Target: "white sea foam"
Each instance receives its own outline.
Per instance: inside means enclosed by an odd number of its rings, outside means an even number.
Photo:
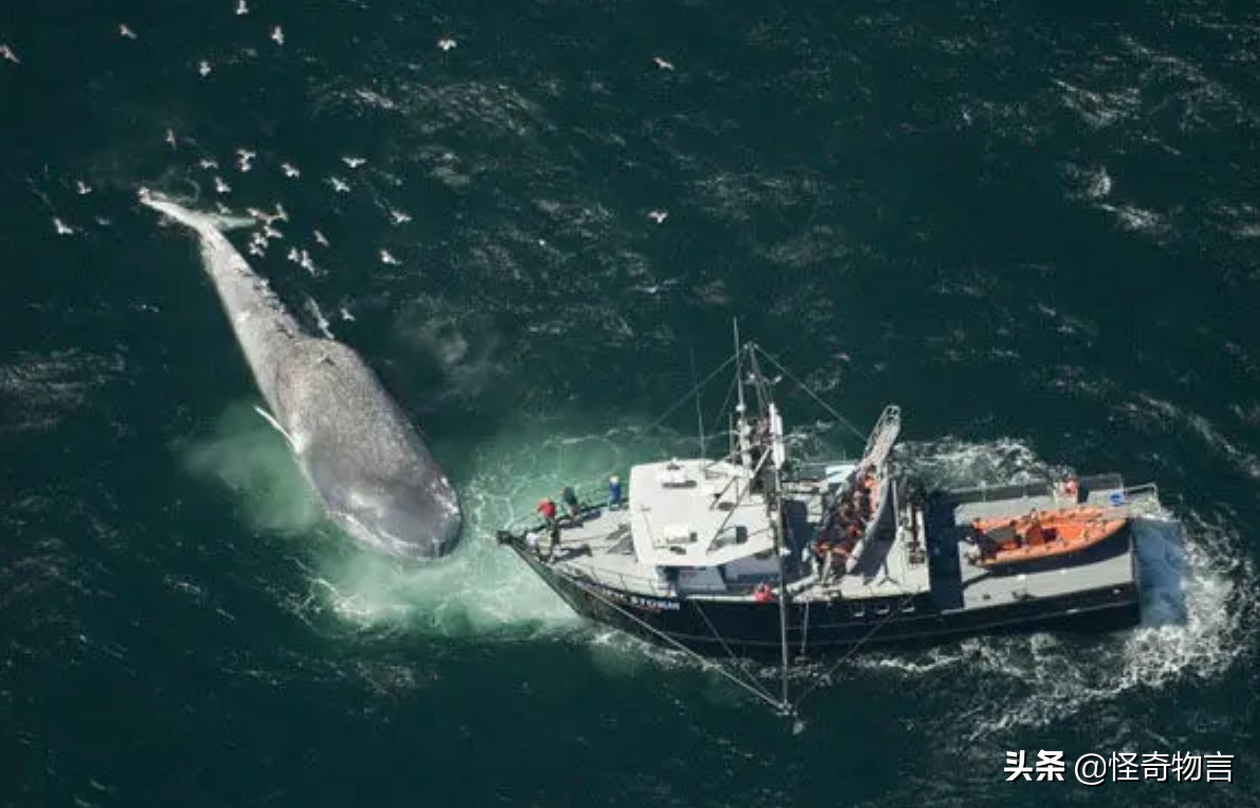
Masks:
[[[686,656],[604,628],[586,625],[510,552],[494,544],[493,531],[532,518],[531,504],[571,483],[597,498],[606,475],[646,458],[671,454],[679,439],[634,428],[582,430],[578,419],[533,419],[509,425],[464,460],[468,470],[461,494],[466,516],[465,536],[456,555],[420,568],[404,567],[338,539],[314,543],[319,550],[309,565],[309,591],[293,600],[293,609],[315,623],[320,615],[333,614],[343,630],[514,640],[552,636],[587,643],[593,664],[614,678],[634,677],[645,669],[697,668]],[[1140,541],[1184,565],[1166,586],[1184,586],[1185,622],[1178,624],[1161,618],[1091,648],[1086,659],[1072,642],[1051,634],[976,638],[920,653],[872,653],[851,659],[850,670],[925,681],[949,673],[956,682],[983,684],[984,698],[955,701],[948,719],[972,728],[971,741],[1013,728],[1043,726],[1139,688],[1159,688],[1188,677],[1213,678],[1229,667],[1246,644],[1250,614],[1257,612],[1251,565],[1236,551],[1237,535],[1223,524],[1191,514],[1184,549],[1169,519],[1148,519],[1139,530]],[[311,506],[296,469],[282,457],[284,449],[261,422],[250,427],[235,410],[214,441],[191,452],[194,469],[210,470],[243,493],[246,513],[256,527],[311,532]],[[899,458],[933,485],[949,486],[1054,479],[1069,469],[1045,465],[1027,445],[1011,438],[976,444],[949,438],[931,443],[908,443],[898,447]],[[703,692],[717,704],[746,703],[746,696],[712,673]],[[766,668],[759,677],[765,687],[777,672]]]
[[[322,617],[336,616],[334,631],[399,632],[436,636],[523,637],[561,630],[569,633],[583,625],[576,615],[511,552],[495,544],[494,530],[524,523],[533,517],[532,505],[545,495],[558,496],[562,486],[573,484],[584,497],[600,498],[609,472],[626,473],[630,464],[646,456],[667,456],[668,436],[653,436],[634,428],[582,432],[579,419],[527,420],[512,425],[459,461],[467,481],[459,486],[466,524],[460,546],[452,556],[419,566],[404,564],[362,549],[327,525],[309,488],[278,437],[245,403],[230,407],[210,439],[192,444],[184,452],[189,471],[218,480],[237,494],[243,516],[254,531],[311,552],[297,554],[309,583],[306,591],[281,595],[290,608],[313,624],[327,625]]]
[[[947,670],[951,682],[975,689],[975,697],[946,710],[945,722],[972,728],[963,744],[1011,729],[1043,726],[1077,714],[1092,706],[1110,704],[1123,694],[1138,689],[1158,689],[1187,678],[1209,679],[1223,674],[1247,646],[1257,605],[1254,571],[1248,558],[1237,552],[1238,534],[1224,522],[1210,522],[1194,513],[1179,516],[1188,527],[1183,544],[1177,522],[1165,514],[1141,520],[1137,528],[1139,557],[1152,556],[1167,569],[1144,571],[1146,585],[1143,626],[1083,650],[1057,635],[1040,633],[1017,637],[979,637],[919,654],[876,654],[854,657],[854,669],[914,679],[940,678]],[[1005,441],[989,446],[945,445],[914,463],[932,482],[948,484],[959,480],[1012,481],[1053,477],[1059,471],[1036,461],[1031,451],[1018,442]],[[1181,592],[1164,592],[1169,601],[1184,600],[1185,620],[1177,624],[1158,588],[1179,588]]]

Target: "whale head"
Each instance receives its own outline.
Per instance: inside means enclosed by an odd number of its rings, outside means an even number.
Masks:
[[[378,481],[367,487],[362,482],[348,490],[335,507],[329,509],[331,518],[358,539],[394,556],[407,559],[432,559],[447,555],[457,547],[462,522],[455,494],[444,478],[418,483],[407,481]]]

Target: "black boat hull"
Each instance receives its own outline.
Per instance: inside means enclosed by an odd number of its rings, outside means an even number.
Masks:
[[[790,657],[797,660],[826,660],[858,650],[933,645],[978,635],[1046,631],[1105,632],[1135,626],[1140,620],[1140,592],[1135,582],[1052,597],[1040,597],[977,608],[942,611],[928,594],[865,603],[842,601],[787,604],[787,638]],[[721,601],[645,596],[558,573],[522,545],[513,542],[513,549],[575,612],[596,623],[611,626],[662,645],[678,644],[705,657],[737,656],[751,659],[778,660],[782,654],[780,610],[776,602]]]

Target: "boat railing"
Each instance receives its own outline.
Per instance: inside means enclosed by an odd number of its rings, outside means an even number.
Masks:
[[[587,564],[577,560],[570,559],[565,561],[565,568],[587,581],[598,585],[615,586],[620,590],[630,595],[642,594],[672,597],[676,596],[676,590],[658,577],[642,575],[635,575]]]
[[[1011,483],[992,486],[985,485],[949,490],[948,494],[950,499],[960,502],[984,502],[1009,499],[1057,494],[1060,490],[1054,482],[1043,480],[1038,480],[1021,483]],[[1118,475],[1107,474],[1081,477],[1078,482],[1083,491],[1109,491],[1119,490],[1127,495],[1129,491],[1145,490],[1145,486],[1138,486],[1130,489],[1121,487],[1121,480]]]
[[[575,485],[571,486],[578,498],[579,514],[583,516],[604,510],[609,506],[607,491],[608,483],[606,477],[602,482],[586,487]],[[527,533],[547,530],[547,524],[535,512],[518,517],[508,524],[508,528]],[[630,501],[630,493],[628,480],[622,478],[621,489],[620,509],[628,509]],[[562,502],[557,502],[557,517],[562,521],[567,518],[568,513]],[[583,495],[583,491],[601,491],[605,492],[603,497],[596,499],[588,495]]]

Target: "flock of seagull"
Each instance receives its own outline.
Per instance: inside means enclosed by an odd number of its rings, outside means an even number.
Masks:
[[[256,208],[248,208],[247,212],[259,223],[259,228],[252,233],[247,249],[254,256],[264,256],[271,242],[285,238],[275,223],[290,221],[282,205],[276,204],[274,212],[265,212]],[[231,192],[231,186],[219,171],[219,163],[212,157],[203,157],[197,163],[200,168],[211,173],[218,212],[226,215],[232,212],[220,199]],[[321,273],[307,249],[295,246],[289,249],[287,258],[313,275]],[[251,171],[257,152],[239,147],[236,151],[236,169],[242,173]],[[329,175],[322,180],[336,193],[350,193],[351,185],[343,176]],[[0,42],[0,58],[19,66],[22,61],[11,45]],[[52,222],[56,233],[64,236],[75,235],[79,230],[55,216]],[[388,208],[388,214],[394,226],[409,223],[413,218],[404,211]],[[300,168],[285,160],[278,166],[287,179],[298,179],[301,175]],[[366,158],[346,154],[341,159],[351,172],[366,164]],[[382,264],[398,267],[403,263],[386,249],[379,249],[378,256]],[[281,25],[273,25],[270,37],[279,47],[285,44],[285,36]],[[437,48],[447,52],[457,47],[456,39],[445,35],[437,43]],[[125,23],[119,23],[118,33],[123,39],[136,40],[139,36]],[[179,149],[180,141],[173,129],[167,128],[165,142],[173,149]],[[669,214],[662,210],[651,210],[646,215],[659,226]],[[213,71],[211,63],[203,59],[198,62],[197,71],[203,78]],[[79,195],[88,195],[93,190],[84,180],[75,180],[75,188]],[[674,65],[660,56],[654,56],[653,61],[659,69],[673,71]],[[235,15],[242,16],[251,13],[246,0],[237,0]],[[330,247],[330,241],[318,230],[313,230],[315,243],[325,248]],[[109,220],[98,217],[98,223],[108,226]]]

